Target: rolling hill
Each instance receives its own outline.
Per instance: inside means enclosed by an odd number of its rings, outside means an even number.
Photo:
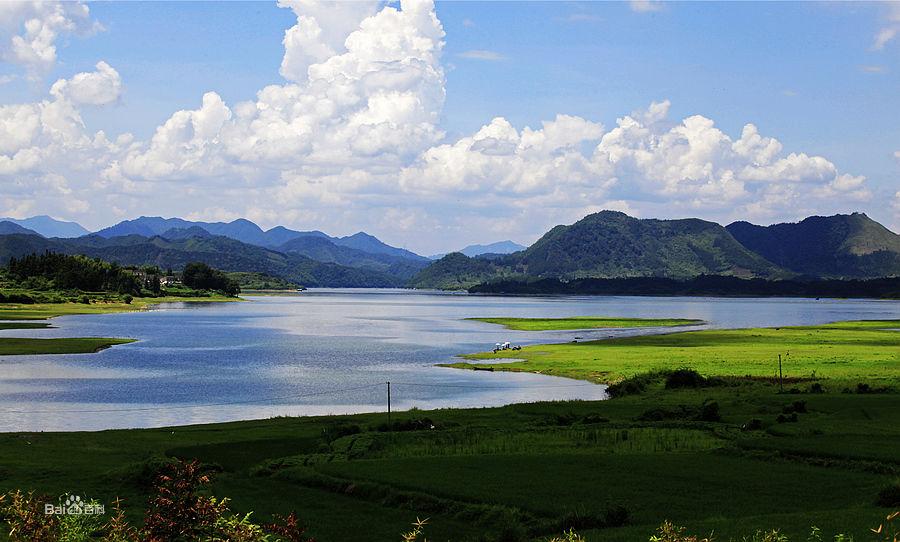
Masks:
[[[469,287],[475,283],[502,278],[538,279],[543,278],[576,279],[580,278],[647,277],[688,278],[700,275],[716,275],[771,278],[785,276],[786,272],[737,242],[725,228],[718,224],[697,219],[668,220],[638,219],[615,211],[603,211],[588,216],[572,225],[553,228],[526,250],[505,256],[468,258],[461,254],[451,254],[436,262],[412,279],[411,286],[427,288]]]
[[[727,226],[727,230],[744,246],[774,263],[797,273],[818,277],[837,278],[871,278],[893,276],[900,276],[900,237],[862,213],[854,213],[849,215],[813,216],[796,223],[784,223],[767,226],[760,226],[745,222],[736,222]]]

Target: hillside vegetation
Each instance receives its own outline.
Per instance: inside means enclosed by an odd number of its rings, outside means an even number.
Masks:
[[[786,272],[740,244],[721,225],[696,219],[672,220],[641,220],[614,211],[603,211],[588,216],[570,226],[556,226],[526,250],[503,256],[469,258],[457,253],[446,256],[410,280],[410,286],[424,288],[465,289],[481,283],[505,279],[525,279],[558,278],[568,280],[583,278],[640,277],[664,277],[682,279],[703,275],[717,275],[770,278],[784,276]]]
[[[226,272],[257,272],[307,286],[371,287],[401,286],[405,280],[381,272],[316,261],[300,254],[287,254],[263,247],[248,244],[223,236],[194,236],[172,239],[157,236],[149,238],[137,235],[108,238],[95,235],[73,239],[45,239],[35,235],[0,235],[0,263],[8,262],[10,258],[48,251],[66,254],[80,254],[124,265],[153,265],[161,268],[182,269],[187,263],[200,262]]]
[[[772,262],[797,273],[822,277],[847,278],[869,278],[889,276],[900,276],[900,237],[861,212],[849,215],[821,216],[810,217],[798,223],[783,223],[766,227],[754,225],[747,222],[734,222],[726,228],[741,244]]]

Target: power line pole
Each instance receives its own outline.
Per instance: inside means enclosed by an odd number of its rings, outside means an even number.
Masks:
[[[780,392],[783,393],[783,382],[782,361],[782,356],[780,353],[778,356],[779,370],[779,374]]]
[[[391,386],[390,381],[386,382],[387,388],[387,405],[388,423],[388,427],[390,431],[391,425]]]

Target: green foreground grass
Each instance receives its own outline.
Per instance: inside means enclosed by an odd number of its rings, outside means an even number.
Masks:
[[[502,325],[508,329],[530,331],[557,330],[568,330],[618,328],[661,327],[676,326],[697,325],[702,324],[703,320],[687,319],[660,319],[638,318],[592,317],[568,317],[564,318],[467,318],[471,320]]]
[[[491,359],[509,357],[508,352],[471,354],[462,357],[473,363],[457,363],[450,366],[460,368],[491,367],[496,370],[523,371],[555,375],[606,383],[644,372],[682,367],[691,368],[705,375],[772,377],[778,374],[778,355],[782,356],[782,373],[789,378],[827,378],[833,380],[862,379],[871,383],[900,383],[900,321],[858,321],[834,323],[818,326],[690,331],[666,334],[560,344],[548,344],[525,347],[514,356],[525,361],[491,365]]]
[[[384,432],[384,414],[267,420],[152,430],[123,430],[88,433],[25,433],[0,435],[0,490],[34,489],[54,497],[70,491],[109,503],[116,497],[124,498],[129,514],[139,519],[146,502],[153,469],[171,457],[197,459],[217,469],[210,493],[230,497],[235,511],[252,511],[259,522],[296,509],[318,542],[393,542],[416,517],[429,517],[428,540],[461,542],[518,525],[527,535],[512,540],[542,540],[572,524],[590,541],[644,541],[665,518],[699,533],[717,532],[717,541],[748,534],[757,529],[778,527],[795,540],[804,540],[811,524],[829,533],[846,532],[862,542],[889,510],[875,504],[881,488],[896,482],[900,467],[900,427],[895,415],[900,407],[900,394],[803,394],[807,412],[791,423],[777,423],[777,415],[801,396],[777,393],[771,385],[748,382],[738,387],[672,391],[653,389],[641,395],[600,402],[542,403],[490,409],[395,412],[395,432]],[[640,421],[647,409],[693,406],[712,399],[722,404],[722,420],[714,423],[686,420]],[[627,509],[631,519],[622,527],[596,528],[592,523],[616,506]],[[759,430],[742,431],[740,427],[753,417],[763,421]]]
[[[825,541],[841,531],[861,542],[873,539],[870,532],[893,509],[879,504],[882,489],[900,484],[900,396],[896,387],[898,363],[896,322],[861,322],[804,328],[680,333],[618,344],[612,353],[579,354],[603,349],[600,344],[552,345],[571,348],[582,357],[560,357],[577,375],[596,380],[653,369],[693,366],[708,375],[741,375],[756,368],[753,358],[790,349],[792,359],[801,358],[804,374],[816,370],[815,380],[790,380],[783,394],[774,382],[760,378],[724,377],[690,388],[666,389],[665,377],[646,378],[642,391],[606,401],[525,404],[486,409],[395,412],[390,428],[384,414],[277,419],[161,429],[107,431],[92,433],[0,433],[0,490],[31,489],[53,496],[73,492],[108,503],[121,496],[132,518],[141,518],[154,469],[171,458],[197,459],[217,471],[209,492],[232,499],[233,511],[253,511],[258,522],[296,510],[319,542],[394,542],[417,517],[428,517],[427,539],[435,542],[488,540],[539,541],[573,526],[592,542],[646,541],[663,520],[671,520],[698,534],[716,533],[716,540],[740,539],[758,529],[780,528],[792,540],[805,540],[812,524],[822,529]],[[629,511],[625,525],[603,523],[616,508]],[[713,402],[718,407],[716,416],[702,415]],[[843,391],[850,382],[871,385]],[[761,376],[772,376],[772,370],[759,368]],[[522,350],[530,355],[547,346]],[[540,363],[552,364],[548,353]]]

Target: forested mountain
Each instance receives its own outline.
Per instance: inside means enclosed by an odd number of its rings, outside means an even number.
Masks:
[[[471,258],[459,252],[451,253],[436,261],[413,277],[408,283],[408,287],[425,289],[462,290],[482,283],[503,278],[514,278],[519,277],[512,268],[494,260],[483,258]]]
[[[320,231],[294,231],[279,225],[269,230],[264,230],[254,223],[245,219],[238,219],[231,222],[196,222],[178,218],[142,217],[136,219],[124,221],[95,233],[101,237],[110,238],[131,235],[139,235],[145,237],[162,236],[168,238],[173,235],[184,236],[183,230],[195,232],[199,229],[216,236],[222,236],[253,245],[270,248],[277,248],[290,241],[301,238],[315,238],[328,240],[335,245],[349,248],[372,254],[385,255],[426,263],[428,259],[409,251],[387,245],[375,237],[363,232],[344,237],[331,237]]]
[[[41,235],[36,232],[32,230],[26,228],[16,223],[9,221],[5,220],[0,222],[0,235],[17,234],[22,234]]]
[[[237,241],[223,236],[191,237],[180,239],[168,239],[158,236],[148,238],[137,234],[107,239],[96,235],[73,239],[45,239],[36,235],[13,234],[0,236],[0,263],[6,263],[10,258],[48,251],[66,254],[80,254],[126,265],[155,265],[161,268],[181,269],[189,262],[201,262],[224,271],[260,272],[306,286],[357,287],[385,287],[402,285],[405,280],[378,272],[315,261],[299,254],[287,254]]]
[[[510,257],[529,275],[539,277],[609,277],[654,276],[677,278],[686,278],[704,274],[769,277],[781,274],[778,268],[740,244],[719,224],[697,219],[663,220],[634,218],[620,212],[603,211],[588,216],[570,226],[557,226],[522,253]]]
[[[849,215],[819,216],[810,217],[798,223],[784,223],[767,226],[759,226],[744,222],[734,222],[726,228],[741,244],[772,262],[797,273],[820,277],[847,278],[869,278],[889,276],[900,276],[900,237],[862,213],[854,213]]]
[[[556,226],[526,250],[505,256],[468,258],[460,254],[452,254],[437,262],[412,279],[411,285],[418,287],[468,287],[473,282],[515,277],[576,279],[586,277],[664,277],[680,279],[706,274],[745,277],[777,277],[787,275],[784,271],[741,245],[721,225],[697,219],[669,220],[637,219],[619,212],[605,211],[590,215],[570,226]]]
[[[419,255],[403,248],[393,247],[382,242],[376,237],[364,232],[359,232],[345,237],[331,237],[330,239],[337,245],[375,254],[384,254],[421,262],[428,262],[428,258]]]
[[[407,280],[428,265],[428,261],[424,259],[413,259],[393,253],[378,253],[368,252],[336,244],[333,240],[326,237],[302,236],[291,240],[278,247],[278,251],[290,254],[301,254],[314,260],[385,273],[392,276]]]

